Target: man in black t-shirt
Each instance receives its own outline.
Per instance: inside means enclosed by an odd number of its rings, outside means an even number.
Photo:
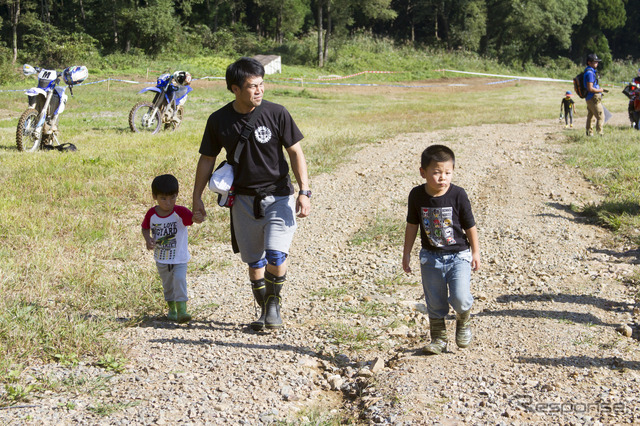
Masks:
[[[280,314],[281,291],[286,278],[288,253],[296,226],[296,215],[301,218],[309,215],[311,194],[305,157],[300,142],[303,136],[287,110],[283,106],[264,100],[264,68],[257,60],[250,58],[241,58],[228,67],[226,73],[227,88],[235,95],[235,99],[212,114],[208,119],[199,151],[201,155],[197,167],[193,195],[194,222],[202,222],[207,215],[202,199],[202,193],[210,178],[218,155],[224,148],[227,160],[231,162],[241,133],[255,111],[259,116],[235,167],[234,183],[235,199],[231,211],[232,232],[243,261],[248,264],[253,294],[261,309],[260,318],[251,323],[251,328],[257,331],[267,328],[280,328],[283,324]],[[294,188],[289,177],[289,167],[283,151],[288,154],[293,173],[299,186],[298,198],[294,197]]]

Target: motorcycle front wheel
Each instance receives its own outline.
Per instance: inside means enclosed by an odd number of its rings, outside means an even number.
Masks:
[[[37,136],[36,127],[39,114],[37,110],[30,108],[23,112],[18,122],[16,134],[16,142],[18,151],[36,152],[39,148],[41,139]]]
[[[154,134],[159,131],[162,123],[159,109],[152,115],[154,108],[152,104],[147,102],[138,102],[131,110],[129,116],[129,124],[132,132],[147,132]]]

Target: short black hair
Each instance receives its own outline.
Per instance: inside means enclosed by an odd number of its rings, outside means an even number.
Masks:
[[[259,76],[260,77],[264,77],[265,71],[264,67],[260,62],[253,58],[246,57],[242,57],[227,67],[225,79],[226,81],[228,90],[232,92],[232,84],[242,88],[247,78]]]
[[[426,148],[423,152],[421,156],[421,167],[425,169],[433,162],[443,162],[452,161],[455,168],[455,155],[453,151],[449,148],[443,145],[431,145]]]
[[[179,193],[179,185],[178,181],[176,177],[170,174],[166,174],[155,177],[151,184],[152,192],[154,198],[160,194],[165,195],[173,195]]]

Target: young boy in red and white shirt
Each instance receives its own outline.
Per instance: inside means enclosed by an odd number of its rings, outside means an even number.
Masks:
[[[186,278],[187,266],[190,256],[188,249],[188,234],[187,227],[193,224],[193,213],[187,208],[176,204],[179,187],[178,180],[172,175],[167,174],[155,177],[151,185],[153,198],[158,204],[148,210],[142,223],[142,232],[148,250],[154,250],[154,258],[163,284],[164,296],[169,308],[168,316],[169,320],[185,323],[191,321],[191,315],[187,313],[187,283]]]

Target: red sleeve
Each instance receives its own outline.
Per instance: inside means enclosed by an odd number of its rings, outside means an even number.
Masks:
[[[179,216],[182,220],[182,221],[185,226],[189,226],[193,224],[193,213],[187,208],[183,206],[176,205],[174,210]]]
[[[145,229],[150,229],[150,220],[153,215],[154,213],[155,215],[155,207],[151,207],[147,212],[142,223],[142,228]]]

